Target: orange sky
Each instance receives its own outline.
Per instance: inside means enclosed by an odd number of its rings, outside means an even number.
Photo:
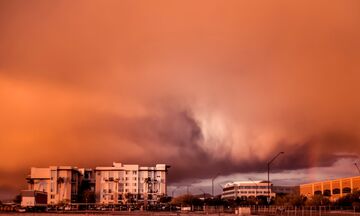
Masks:
[[[0,158],[0,191],[22,184],[30,166],[67,165],[86,166],[109,165],[114,161],[145,164],[168,163],[172,165],[170,176],[173,182],[194,178],[206,179],[221,170],[225,175],[265,171],[264,163],[277,151],[286,151],[278,166],[278,170],[293,170],[321,166],[331,166],[338,158],[347,157],[355,158],[359,155],[360,85],[360,1],[130,1],[94,1],[0,0]],[[192,173],[193,167],[201,171]],[[213,170],[205,169],[211,165]]]

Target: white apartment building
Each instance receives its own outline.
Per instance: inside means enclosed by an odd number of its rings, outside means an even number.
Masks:
[[[268,187],[268,182],[266,181],[238,181],[236,182],[232,182],[228,183],[224,186],[223,191],[222,198],[227,199],[236,199],[237,197],[242,198],[255,197],[264,196],[268,196],[269,192]],[[271,197],[275,197],[275,193],[271,190],[272,185],[270,182],[270,195]]]
[[[161,196],[167,196],[167,184],[166,180],[167,170],[170,166],[163,164],[158,164],[154,167],[144,167],[137,165],[123,164],[114,162],[112,167],[96,167],[95,171],[96,179],[96,183],[95,190],[97,203],[110,204],[122,204],[134,202],[144,202],[144,204],[156,202]]]
[[[73,202],[77,202],[78,194],[78,190],[80,182],[80,173],[76,167],[66,166],[51,166],[47,168],[40,168],[32,167],[30,174],[27,178],[28,186],[28,190],[30,190],[46,192],[48,197],[46,202],[49,204],[57,204],[61,202],[68,203]]]

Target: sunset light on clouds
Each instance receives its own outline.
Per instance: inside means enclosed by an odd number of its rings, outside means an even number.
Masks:
[[[114,161],[145,164],[162,163],[170,164],[169,185],[180,185],[184,182],[195,182],[208,190],[208,179],[221,171],[220,182],[232,176],[247,179],[250,175],[265,179],[266,162],[280,150],[287,153],[274,164],[275,178],[289,184],[304,182],[304,178],[319,179],[357,175],[353,162],[358,161],[360,141],[360,10],[360,1],[124,1],[0,0],[0,158],[0,197],[12,197],[24,184],[30,166],[68,165],[91,167],[110,164]],[[312,175],[312,169],[320,169],[318,177]]]

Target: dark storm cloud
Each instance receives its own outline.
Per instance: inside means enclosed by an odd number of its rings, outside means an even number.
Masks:
[[[279,151],[287,152],[273,164],[277,171],[332,165],[338,158],[359,156],[360,107],[359,70],[360,30],[359,1],[334,2],[322,1],[308,1],[296,2],[280,1],[264,2],[260,5],[252,1],[198,1],[194,2],[180,1],[41,1],[16,1],[0,1],[0,158],[0,173],[7,173],[0,180],[0,185],[15,185],[24,180],[22,174],[28,172],[29,166],[72,165],[82,167],[109,166],[113,161],[144,164],[165,163],[172,165],[169,175],[172,182],[178,182],[193,178],[208,178],[219,172],[224,175],[241,172],[263,172],[269,159]]]
[[[359,143],[358,135],[347,132],[342,132],[337,130],[320,132],[303,138],[306,141],[299,143],[290,143],[283,141],[273,145],[273,150],[268,153],[265,158],[257,158],[255,153],[250,160],[246,159],[234,160],[226,147],[222,151],[226,153],[220,159],[215,156],[221,152],[211,151],[206,151],[204,148],[205,139],[200,124],[195,118],[190,110],[178,110],[175,106],[156,112],[150,116],[135,118],[122,118],[113,116],[87,124],[89,127],[82,128],[81,130],[86,130],[85,134],[96,133],[106,133],[113,134],[124,142],[115,149],[114,154],[111,158],[116,158],[117,148],[120,153],[124,149],[129,149],[135,146],[139,145],[144,152],[140,154],[141,160],[149,165],[161,162],[169,164],[172,166],[169,173],[170,180],[174,183],[196,178],[201,179],[209,178],[219,173],[222,175],[229,175],[235,173],[265,172],[267,167],[267,163],[273,155],[276,155],[280,149],[287,153],[274,162],[273,169],[277,171],[286,170],[295,170],[313,167],[327,167],[332,165],[341,158],[356,158],[359,153],[358,147]],[[135,163],[140,159],[137,156],[136,159],[131,158],[123,162]],[[210,145],[213,143],[206,143]]]

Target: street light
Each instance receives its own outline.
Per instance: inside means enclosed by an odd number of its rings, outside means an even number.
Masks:
[[[214,181],[220,174],[221,173],[217,173],[212,179],[212,197],[214,197]]]
[[[282,154],[284,154],[284,152],[279,152],[278,154],[267,163],[268,175],[268,201],[267,199],[268,203],[269,205],[271,200],[270,193],[270,166],[273,161],[279,156]]]

